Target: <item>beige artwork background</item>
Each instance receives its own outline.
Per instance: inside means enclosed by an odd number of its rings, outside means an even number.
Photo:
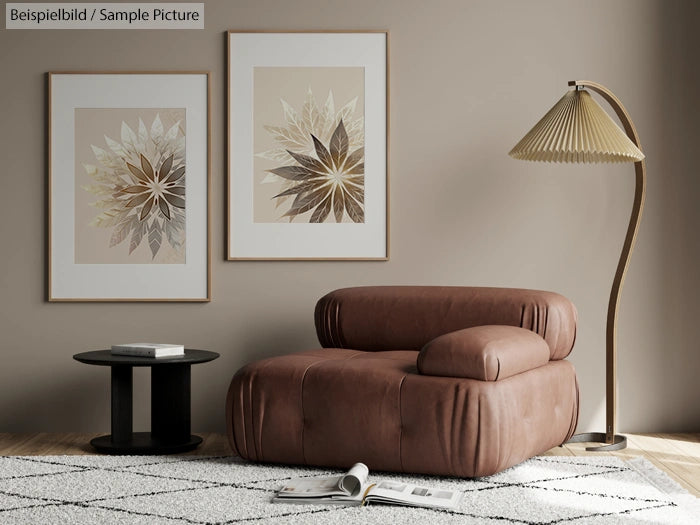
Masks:
[[[309,88],[313,91],[318,109],[322,109],[330,92],[332,90],[336,111],[357,96],[357,105],[352,118],[364,117],[364,68],[359,67],[254,67],[253,113],[254,153],[259,153],[279,146],[264,126],[287,127],[281,99],[285,100],[297,113],[301,113]],[[289,199],[278,205],[273,197],[284,189],[281,179],[279,183],[261,183],[267,175],[266,170],[288,165],[294,165],[295,161],[279,162],[254,156],[253,211],[253,222],[260,223],[289,222],[289,217],[282,217],[290,206],[293,198]],[[295,218],[294,222],[307,223],[314,209]],[[352,222],[345,213],[342,222]],[[334,221],[332,212],[326,221]]]
[[[104,136],[121,143],[121,126],[123,121],[136,133],[140,117],[149,131],[154,119],[158,114],[166,131],[179,120],[181,128],[185,130],[185,121],[186,113],[184,108],[76,108],[75,113],[75,264],[185,264],[186,237],[180,250],[173,249],[164,237],[160,249],[154,259],[149,248],[147,235],[133,252],[129,255],[129,237],[114,247],[109,248],[112,228],[89,226],[91,222],[104,210],[90,205],[103,197],[94,195],[81,187],[95,184],[94,179],[87,175],[84,165],[89,164],[101,167],[91,148],[91,144],[109,151]]]

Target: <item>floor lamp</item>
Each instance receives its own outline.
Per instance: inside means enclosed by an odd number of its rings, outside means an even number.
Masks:
[[[574,435],[569,442],[589,442],[606,443],[601,446],[589,447],[585,450],[606,451],[624,449],[628,443],[625,436],[616,434],[617,359],[616,342],[617,315],[621,290],[638,230],[644,203],[646,180],[646,167],[637,132],[629,115],[618,98],[604,86],[590,81],[579,80],[568,83],[575,88],[567,92],[560,100],[525,136],[508,154],[515,158],[524,160],[585,163],[608,162],[634,162],[636,181],[633,207],[624,243],[611,290],[608,308],[606,335],[606,431]],[[624,133],[612,119],[584,88],[588,88],[602,96],[611,106],[624,127]]]

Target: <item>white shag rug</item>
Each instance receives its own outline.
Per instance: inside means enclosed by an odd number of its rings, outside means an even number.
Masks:
[[[370,480],[389,479],[457,489],[464,493],[457,512],[390,506],[347,507],[332,505],[296,505],[271,503],[270,498],[285,480],[295,477],[332,475],[341,471],[251,463],[232,457],[163,456],[0,456],[0,521],[3,525],[20,524],[72,524],[189,525],[250,523],[277,524],[500,524],[507,523],[540,525],[566,523],[593,524],[700,524],[700,506],[695,498],[646,460],[640,458],[626,462],[614,457],[537,457],[494,476],[472,480],[465,479],[370,472]]]

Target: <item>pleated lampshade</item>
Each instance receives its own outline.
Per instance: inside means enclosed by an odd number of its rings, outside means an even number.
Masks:
[[[514,158],[524,160],[559,162],[593,163],[598,162],[635,162],[643,159],[644,155],[587,91],[575,89],[567,92],[508,154]]]

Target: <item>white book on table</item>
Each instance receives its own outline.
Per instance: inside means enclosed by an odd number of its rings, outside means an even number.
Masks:
[[[170,357],[184,355],[184,345],[153,343],[129,343],[125,344],[111,345],[111,353],[115,355],[119,355],[143,357]]]

